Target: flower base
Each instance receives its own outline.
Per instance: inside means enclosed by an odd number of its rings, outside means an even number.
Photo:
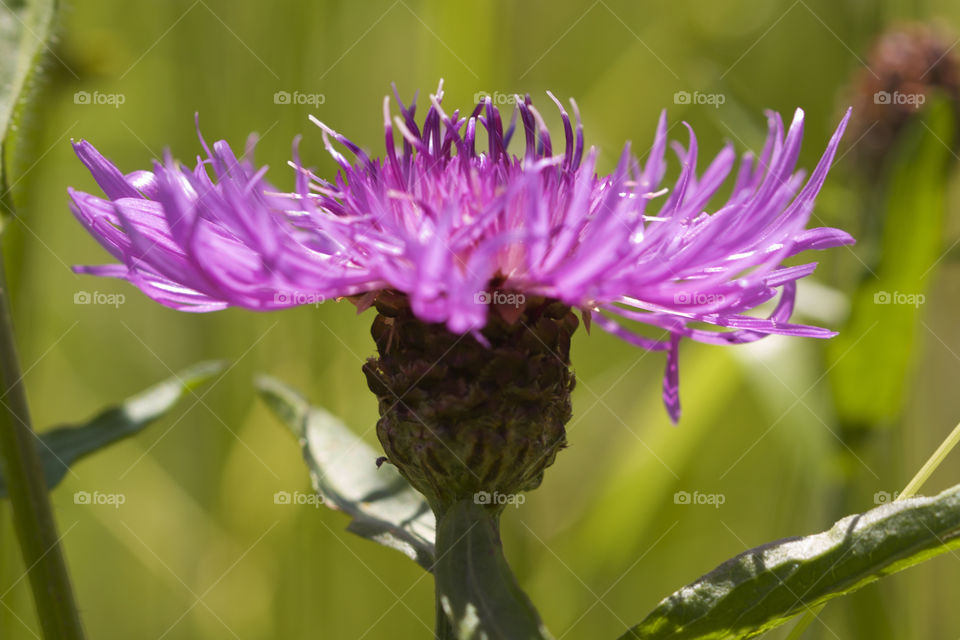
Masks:
[[[564,304],[540,298],[489,314],[489,321],[481,332],[487,346],[470,334],[454,335],[442,324],[426,324],[414,316],[404,296],[390,293],[379,295],[375,303],[378,313],[371,330],[380,356],[369,360],[363,367],[369,386],[378,397],[380,416],[376,429],[388,459],[439,511],[459,500],[470,497],[497,510],[515,500],[517,493],[536,488],[559,450],[566,445],[564,426],[571,416],[570,395],[576,381],[569,360],[570,338],[578,325],[577,317]]]

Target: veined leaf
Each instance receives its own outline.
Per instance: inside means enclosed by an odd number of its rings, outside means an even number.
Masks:
[[[205,362],[193,366],[141,393],[131,397],[119,405],[108,408],[83,425],[58,427],[38,435],[40,442],[37,447],[41,460],[48,490],[53,489],[65,476],[69,466],[81,458],[138,432],[170,411],[184,395],[210,380],[224,368],[224,362]],[[0,476],[0,497],[6,497],[7,491],[4,481]]]
[[[58,4],[57,0],[5,0],[0,6],[0,61],[0,116],[0,204],[0,223],[10,214],[7,196],[6,153],[9,147],[9,137],[17,122],[20,102],[27,92],[41,53],[51,37],[52,27]]]
[[[310,405],[300,394],[274,378],[263,376],[255,382],[264,401],[293,432],[300,442],[314,488],[328,507],[344,512],[353,518],[347,529],[356,534],[402,552],[429,571],[433,568],[435,553],[436,522],[429,504],[391,465],[376,467],[377,453],[332,414]]]
[[[6,0],[0,7],[0,57],[4,62],[0,67],[0,135],[5,138],[13,122],[17,104],[27,88],[36,66],[37,59],[50,39],[52,25],[58,3],[53,0],[35,0],[31,2],[24,0]]]
[[[621,640],[736,640],[753,637],[782,624],[792,617],[828,600],[851,592],[886,575],[894,573],[960,546],[960,489],[960,484],[934,497],[908,499],[884,505],[862,514],[845,517],[827,531],[814,535],[769,543],[734,557],[701,578],[664,599],[645,620],[622,636]]]

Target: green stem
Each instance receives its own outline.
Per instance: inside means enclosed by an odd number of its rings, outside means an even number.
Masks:
[[[434,569],[438,608],[437,638],[462,638],[485,637],[491,640],[545,640],[551,637],[544,627],[536,610],[527,595],[522,591],[503,554],[499,533],[499,511],[478,504],[471,498],[456,503],[438,515],[436,547],[437,559]]]
[[[897,497],[896,501],[906,499],[915,495],[952,450],[960,441],[960,422],[952,431],[909,482]],[[794,627],[786,640],[798,640],[813,621],[825,607],[826,602],[808,611]]]
[[[37,439],[32,429],[24,387],[15,347],[2,252],[0,252],[0,395],[0,463],[12,505],[15,527],[32,590],[40,624],[47,640],[82,640],[84,635],[67,571],[36,445]],[[6,194],[0,190],[0,203],[8,210]]]
[[[451,621],[442,608],[441,599],[439,589],[436,589],[436,609],[435,640],[457,640],[457,635],[451,624]]]
[[[895,500],[902,500],[913,496],[919,491],[922,486],[943,461],[950,452],[960,441],[960,422],[940,445],[934,453],[926,462],[898,496]]]

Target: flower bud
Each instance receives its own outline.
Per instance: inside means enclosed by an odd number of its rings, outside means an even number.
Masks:
[[[564,426],[571,416],[570,395],[576,381],[569,361],[570,339],[579,322],[567,306],[552,300],[522,298],[513,313],[491,313],[479,340],[472,334],[456,335],[442,324],[424,323],[413,314],[404,295],[384,293],[375,302],[378,313],[371,330],[380,357],[369,359],[363,368],[371,390],[378,396],[380,416],[376,429],[388,460],[440,510],[456,501],[478,495],[509,496],[538,487],[546,469],[566,442]],[[503,507],[502,501],[492,501],[491,508]]]
[[[869,175],[882,168],[882,163],[894,146],[900,133],[938,93],[951,101],[960,116],[960,62],[953,51],[952,37],[947,37],[931,25],[916,23],[898,25],[880,35],[868,54],[865,68],[858,73],[853,89],[854,114],[852,139],[858,142],[854,148],[860,160],[859,166],[866,168]],[[952,145],[956,141],[944,141]]]

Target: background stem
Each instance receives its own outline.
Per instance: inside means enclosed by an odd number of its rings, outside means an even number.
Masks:
[[[43,633],[48,640],[81,640],[84,636],[57,531],[39,457],[36,450],[37,437],[32,430],[26,397],[15,347],[3,257],[0,251],[0,395],[0,467],[7,485],[13,510],[15,527]],[[0,196],[3,206],[7,206],[6,198]]]

